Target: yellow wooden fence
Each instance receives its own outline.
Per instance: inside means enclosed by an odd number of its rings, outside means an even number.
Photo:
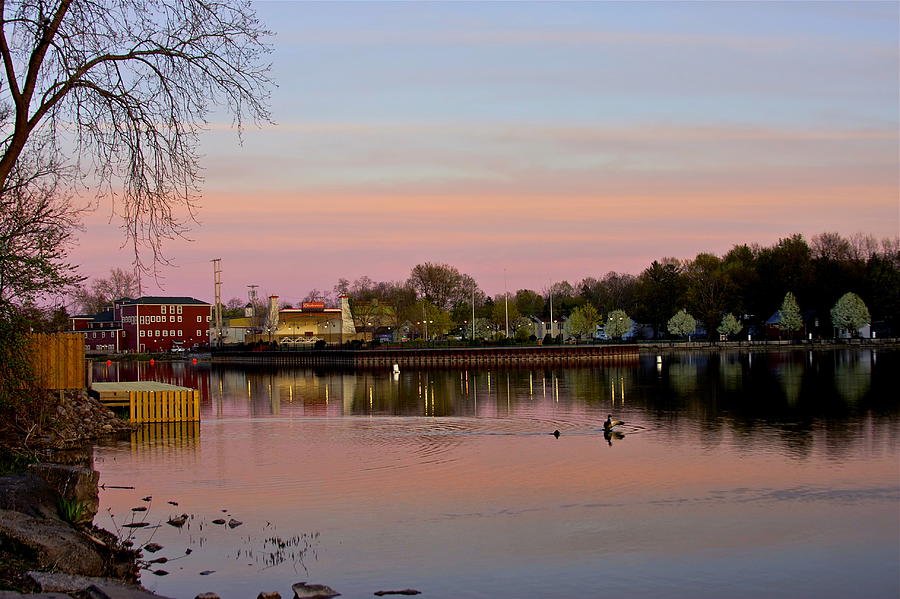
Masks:
[[[134,423],[150,423],[200,421],[200,395],[198,390],[182,390],[178,391],[129,391],[129,420]]]
[[[56,333],[52,334],[35,334],[29,335],[29,349],[33,367],[38,383],[42,388],[55,390],[70,389],[81,389],[85,387],[85,365],[84,336],[80,333]]]

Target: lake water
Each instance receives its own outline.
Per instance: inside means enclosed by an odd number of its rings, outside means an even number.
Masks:
[[[400,373],[178,363],[95,365],[95,380],[158,380],[202,389],[202,423],[144,428],[127,440],[96,447],[94,460],[104,485],[96,524],[165,548],[146,557],[168,559],[141,575],[143,586],[170,597],[190,599],[208,590],[227,598],[253,598],[261,591],[277,591],[289,599],[293,581],[328,584],[348,598],[372,597],[374,591],[415,588],[429,598],[599,597],[896,598],[900,593],[900,406],[897,391],[900,351],[849,350],[820,352],[694,353],[642,357],[614,366],[519,370],[405,370]],[[602,423],[608,414],[624,421],[617,435],[604,437]],[[171,515],[191,515],[181,529],[165,524]],[[134,529],[121,526],[133,520],[160,526]],[[218,518],[243,522],[234,528],[212,522]]]

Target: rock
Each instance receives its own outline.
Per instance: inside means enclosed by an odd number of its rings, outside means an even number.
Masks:
[[[178,506],[178,502],[172,501],[168,501],[167,503],[174,506]]]
[[[47,482],[41,478],[32,474],[18,474],[0,477],[0,509],[7,510],[13,510],[33,517],[58,519],[58,504],[59,496]]]
[[[144,506],[137,506],[139,507],[135,507],[131,508],[131,511],[136,512],[143,512],[147,511],[148,508]]]
[[[281,599],[280,593],[276,592],[260,592],[257,597],[257,599]]]
[[[217,594],[210,592],[205,592],[207,593],[202,593],[197,595],[194,599],[220,599],[220,598]]]
[[[120,587],[124,589],[140,590],[139,586],[99,577],[83,576],[53,572],[28,572],[28,576],[43,591],[50,591],[70,593],[84,592],[92,586],[113,587]]]
[[[0,539],[7,543],[24,548],[26,552],[34,554],[41,568],[52,568],[65,573],[98,576],[104,574],[104,559],[94,547],[92,542],[77,530],[62,520],[45,518],[36,518],[20,512],[8,510],[0,510]]]
[[[228,522],[228,526],[233,529],[234,528],[243,524],[242,522],[232,518]]]
[[[10,591],[0,590],[0,599],[72,599],[70,595],[50,592],[51,593],[29,593],[24,595],[14,591]]]
[[[65,499],[76,503],[81,506],[81,514],[75,523],[82,523],[91,522],[96,514],[99,507],[99,492],[98,488],[99,472],[81,466],[65,465],[46,463],[30,464],[27,471],[43,479]]]
[[[152,496],[146,496],[141,499],[142,501],[149,502],[152,500]]]
[[[155,594],[139,587],[135,588],[123,588],[105,583],[90,586],[87,590],[86,595],[89,599],[169,599],[163,596]]]
[[[292,585],[292,589],[295,595],[295,599],[328,599],[332,597],[339,596],[340,594],[327,585],[313,584],[308,584],[304,582],[299,582]]]
[[[385,590],[377,591],[373,594],[377,596],[394,595],[417,595],[422,593],[418,590],[412,589],[403,589],[401,590]]]
[[[223,519],[216,519],[212,520],[212,522],[213,524],[217,524],[222,525],[220,524],[224,524],[227,522]]]
[[[159,570],[152,571],[152,573],[158,576],[164,576],[169,574],[168,571],[163,570],[161,569],[157,569]]]
[[[216,572],[212,570],[205,570],[198,573],[202,576],[206,576]]]
[[[145,544],[143,548],[147,551],[154,553],[162,549],[164,547],[156,543],[150,542],[152,543]]]
[[[182,515],[171,518],[166,522],[171,525],[176,527],[180,527],[184,525],[188,517],[187,513]]]

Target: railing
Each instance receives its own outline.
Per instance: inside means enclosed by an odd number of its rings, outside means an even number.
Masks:
[[[200,396],[198,390],[186,390],[182,391],[129,391],[129,418],[131,423],[152,423],[200,421]]]

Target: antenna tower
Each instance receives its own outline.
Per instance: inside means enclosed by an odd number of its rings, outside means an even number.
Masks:
[[[221,289],[221,258],[211,259],[212,264],[213,262],[214,274],[214,334],[216,346],[221,346],[224,335],[222,316]]]

